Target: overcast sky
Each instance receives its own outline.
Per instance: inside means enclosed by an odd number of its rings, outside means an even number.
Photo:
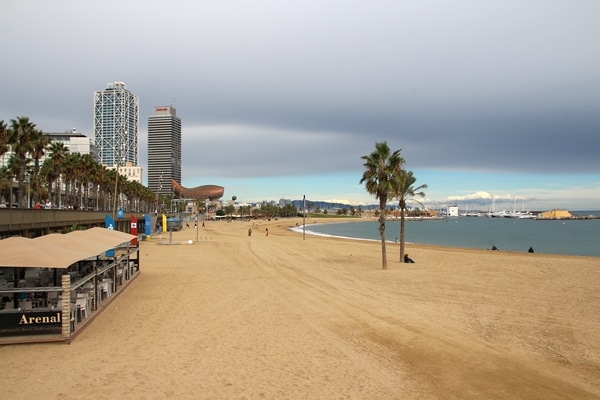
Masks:
[[[215,184],[225,186],[225,199],[235,195],[241,202],[280,198],[343,201],[355,204],[375,203],[359,183],[363,170],[362,156],[373,152],[376,141],[387,141],[391,149],[399,149],[420,184],[427,184],[427,203],[444,204],[468,199],[467,204],[507,199],[506,208],[516,198],[528,208],[543,209],[562,207],[574,210],[600,210],[600,1],[540,1],[399,1],[183,1],[55,1],[3,0],[0,6],[0,120],[26,115],[44,132],[58,132],[75,128],[93,138],[93,93],[114,81],[123,81],[140,100],[140,165],[147,166],[147,119],[155,106],[173,105],[182,121],[183,151],[182,185]]]

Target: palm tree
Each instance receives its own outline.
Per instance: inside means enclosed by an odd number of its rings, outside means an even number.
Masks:
[[[2,166],[0,169],[0,201],[4,198],[11,199],[12,178],[12,174],[7,166]]]
[[[12,153],[10,156],[6,164],[7,174],[9,180],[8,184],[9,188],[9,205],[11,209],[14,203],[13,202],[14,197],[13,194],[13,185],[14,179],[17,175],[19,170],[19,160],[16,154]]]
[[[2,194],[5,193],[7,197],[11,197],[12,178],[7,167],[1,167],[0,174],[0,201],[2,198]],[[6,124],[4,120],[0,120],[0,156],[3,156],[9,150],[8,135],[8,129]]]
[[[374,151],[369,155],[360,157],[364,160],[365,171],[359,183],[364,184],[367,192],[379,199],[379,230],[382,246],[382,269],[387,269],[387,261],[385,235],[386,209],[386,205],[389,193],[393,192],[396,181],[396,176],[404,164],[404,160],[400,155],[401,149],[392,152],[386,142],[376,142]]]
[[[54,204],[59,207],[61,192],[61,185],[60,178],[65,161],[69,152],[67,147],[61,142],[52,142],[49,147],[49,157],[51,169],[49,167],[46,175],[49,185],[50,192],[52,193],[52,189],[53,183],[56,183],[54,193],[55,193]]]
[[[425,198],[425,193],[421,191],[427,188],[426,184],[415,187],[413,186],[417,180],[412,171],[399,170],[396,176],[397,181],[391,194],[392,197],[398,199],[400,211],[400,257],[399,261],[402,262],[405,254],[405,210],[407,201],[412,199],[422,205],[415,197]]]
[[[65,208],[68,206],[73,206],[74,202],[74,195],[73,193],[76,188],[76,184],[78,175],[78,170],[77,161],[79,157],[78,152],[73,154],[68,154],[66,157],[62,166],[61,175],[64,181],[65,185]]]
[[[104,172],[102,177],[100,181],[99,181],[101,197],[102,197],[102,209],[107,210],[111,210],[113,207],[110,200],[114,199],[115,185],[116,176],[117,172],[113,169],[110,169],[104,166],[102,168]]]
[[[8,143],[12,145],[12,149],[17,157],[18,165],[17,175],[18,187],[17,200],[19,208],[27,208],[26,187],[26,168],[30,161],[27,156],[32,153],[33,149],[32,144],[32,139],[38,134],[34,124],[30,122],[28,117],[19,117],[16,119],[12,119],[8,135]]]
[[[4,120],[0,120],[0,156],[4,155],[9,149],[8,134],[8,129],[6,124]]]
[[[90,154],[86,154],[76,153],[74,159],[74,168],[76,180],[77,198],[74,203],[79,209],[87,207],[88,199],[88,191],[91,179],[93,174],[95,162],[93,156]]]
[[[86,193],[84,194],[85,200],[84,206],[86,209],[94,207],[94,202],[97,198],[97,190],[100,172],[101,170],[101,165],[94,160],[93,156],[88,154],[83,154],[82,160],[86,166],[86,173],[84,176],[84,180]]]
[[[31,154],[34,162],[33,175],[32,173],[33,188],[32,192],[33,196],[32,200],[34,204],[40,200],[40,159],[44,156],[50,141],[49,135],[45,135],[41,130],[35,132],[32,138],[32,150]]]

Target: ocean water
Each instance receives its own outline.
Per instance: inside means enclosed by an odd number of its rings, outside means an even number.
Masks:
[[[407,243],[483,249],[489,249],[494,245],[501,250],[520,251],[527,252],[530,246],[538,253],[545,253],[569,255],[600,256],[600,219],[584,220],[542,220],[476,217],[456,217],[440,220],[424,220],[418,221],[406,220],[405,229],[405,239]],[[369,240],[380,240],[377,220],[361,222],[322,224],[312,224],[307,221],[306,233],[311,234]],[[386,241],[392,242],[400,236],[400,221],[387,221],[386,226]],[[586,215],[599,215],[600,212],[576,213]],[[302,233],[302,226],[293,229]]]

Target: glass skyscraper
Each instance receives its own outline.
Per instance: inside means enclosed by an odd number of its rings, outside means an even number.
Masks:
[[[181,185],[181,120],[176,114],[176,109],[170,106],[154,107],[154,113],[148,117],[148,186],[150,190],[161,195],[170,195],[174,192],[171,186],[171,180],[174,180]]]
[[[109,167],[122,166],[129,162],[133,166],[138,166],[139,161],[138,148],[139,108],[139,98],[128,90],[123,82],[117,81],[108,84],[106,90],[94,92],[94,137],[100,163]]]

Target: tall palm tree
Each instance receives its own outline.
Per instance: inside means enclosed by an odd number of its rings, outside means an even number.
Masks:
[[[65,159],[61,169],[61,176],[64,180],[65,184],[65,206],[73,206],[75,199],[74,191],[77,186],[77,180],[79,172],[78,165],[79,153],[75,153],[71,154],[68,154]]]
[[[88,194],[87,207],[98,208],[98,190],[101,179],[103,174],[102,165],[97,162],[93,159],[90,170],[88,172],[89,181]]]
[[[363,156],[364,164],[365,170],[359,183],[364,184],[367,192],[379,199],[379,230],[382,246],[382,269],[387,270],[387,260],[385,236],[386,210],[386,205],[389,193],[393,192],[394,186],[396,182],[396,176],[401,169],[404,163],[404,159],[400,156],[401,149],[392,152],[386,142],[376,142],[374,151],[369,155]]]
[[[12,147],[13,151],[17,157],[18,163],[17,179],[18,183],[18,187],[17,200],[19,208],[27,208],[26,187],[26,168],[30,161],[28,157],[33,151],[32,140],[37,134],[34,123],[30,122],[28,117],[23,116],[11,120],[11,125],[9,129],[8,140]]]
[[[39,131],[35,131],[34,135],[32,137],[32,142],[31,153],[34,163],[32,178],[33,188],[32,195],[33,197],[32,200],[34,204],[40,200],[39,194],[40,190],[40,162],[41,158],[45,155],[47,148],[50,142],[49,136],[44,134],[40,129]]]
[[[55,181],[58,177],[55,173],[54,166],[52,165],[52,161],[48,156],[42,163],[40,170],[39,176],[40,180],[44,182],[44,188],[40,188],[40,195],[45,195],[39,198],[42,201],[47,198],[49,199],[53,199],[52,192],[53,185]],[[45,190],[47,186],[47,191]]]
[[[55,197],[53,200],[57,207],[60,203],[61,191],[61,183],[59,178],[61,176],[64,163],[69,152],[67,147],[61,142],[51,142],[49,149],[49,157],[52,170],[49,170],[46,176],[50,185],[49,189],[52,193],[52,184],[55,183]]]
[[[9,149],[8,134],[8,128],[4,120],[0,120],[0,156],[4,155]]]
[[[114,169],[108,169],[104,164],[101,168],[101,172],[99,175],[98,185],[99,189],[99,198],[101,206],[98,207],[103,210],[110,210],[112,206],[110,204],[110,200],[112,199],[114,190],[116,176],[115,175],[116,173]]]
[[[7,199],[11,198],[12,178],[12,174],[7,166],[2,166],[0,169],[0,200]]]
[[[14,203],[13,202],[14,197],[13,194],[13,185],[14,179],[17,175],[19,170],[19,160],[16,154],[12,153],[10,156],[6,164],[9,180],[8,184],[9,188],[9,207],[12,208]]]
[[[398,199],[400,211],[400,257],[399,261],[402,262],[405,254],[405,212],[408,199],[409,200],[413,200],[422,205],[419,201],[415,199],[417,197],[424,198],[425,194],[422,190],[427,188],[426,183],[417,187],[413,186],[417,180],[412,171],[399,170],[396,176],[396,183],[390,195],[394,198]]]
[[[10,190],[12,186],[12,178],[7,167],[3,167],[0,171],[0,201],[5,193],[6,197],[10,197]],[[4,120],[0,120],[0,157],[4,155],[9,150],[8,135],[8,128]]]
[[[98,165],[91,154],[78,154],[76,161],[76,170],[78,194],[78,200],[76,203],[80,209],[88,208],[89,203],[89,188],[95,177],[95,172]]]

